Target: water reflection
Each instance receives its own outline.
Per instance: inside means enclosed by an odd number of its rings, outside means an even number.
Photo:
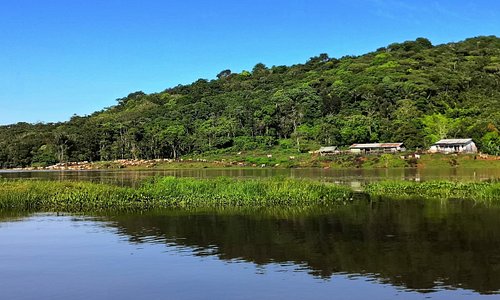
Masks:
[[[133,186],[145,179],[155,176],[169,176],[202,178],[222,176],[244,178],[252,178],[278,176],[297,178],[311,178],[356,186],[366,182],[381,180],[404,180],[421,181],[442,179],[453,180],[482,180],[500,178],[500,168],[494,168],[490,169],[484,168],[479,169],[469,168],[412,169],[291,169],[245,169],[228,168],[224,169],[186,169],[164,170],[144,170],[140,171],[126,170],[80,171],[10,171],[0,170],[0,178],[13,179],[34,179],[86,181],[117,184],[124,186]]]
[[[178,294],[169,294],[174,298],[203,298],[207,290],[212,289],[210,295],[219,298],[233,298],[227,295],[260,295],[266,298],[275,298],[272,294],[281,289],[283,297],[297,299],[308,297],[328,299],[332,292],[350,299],[385,299],[394,297],[394,290],[406,299],[432,292],[432,298],[451,299],[470,298],[470,290],[483,294],[494,294],[500,292],[500,206],[475,204],[467,201],[445,202],[407,201],[383,201],[375,203],[360,202],[352,205],[335,207],[328,211],[315,209],[279,210],[168,211],[86,217],[75,216],[37,215],[28,217],[22,213],[0,213],[0,288],[3,281],[30,295],[24,287],[27,274],[33,283],[49,285],[53,281],[76,288],[82,279],[102,294],[82,293],[80,298],[106,299],[114,280],[122,282],[118,288],[124,299],[139,297],[144,289],[133,289],[138,283],[156,293],[178,289]],[[228,286],[229,281],[239,287],[225,296],[217,294],[222,286]],[[45,290],[46,295],[62,292],[72,296],[73,290]],[[36,276],[37,272],[48,274],[46,279]],[[193,289],[191,279],[201,285]],[[361,286],[364,290],[356,294]]]
[[[7,222],[21,222],[25,220],[25,218],[29,217],[31,213],[26,212],[10,211],[4,211],[0,210],[0,228]]]
[[[182,245],[193,249],[197,256],[215,255],[224,260],[242,260],[264,265],[272,263],[292,264],[316,277],[329,278],[335,274],[345,274],[370,276],[382,282],[424,292],[446,287],[471,289],[481,293],[494,293],[500,291],[500,207],[475,206],[470,202],[458,202],[446,204],[435,202],[425,204],[419,201],[394,202],[390,201],[370,205],[362,204],[340,207],[327,213],[319,212],[280,214],[264,212],[256,213],[197,213],[165,212],[156,214],[112,216],[112,226],[116,227],[134,243],[161,243]]]

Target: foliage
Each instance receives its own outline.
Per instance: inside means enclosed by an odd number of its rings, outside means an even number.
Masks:
[[[403,199],[410,198],[414,198],[439,199],[443,200],[452,199],[465,199],[479,201],[500,201],[500,182],[463,182],[441,181],[432,181],[419,183],[404,181],[388,181],[384,182],[378,182],[369,184],[365,187],[365,191],[373,197],[387,197]]]
[[[495,155],[500,155],[500,135],[498,131],[493,131],[495,132],[490,132],[485,134],[482,139],[481,141],[483,146],[484,151]]]
[[[162,208],[205,208],[250,207],[256,208],[271,207],[324,207],[351,202],[357,196],[350,188],[334,184],[315,181],[279,178],[241,180],[229,178],[203,179],[164,177],[151,180],[138,188],[130,188],[86,182],[25,181],[0,181],[0,209],[6,210],[35,211],[61,211],[70,212],[114,210],[148,210]],[[500,201],[500,182],[474,182],[466,183],[442,181],[418,183],[398,181],[400,182],[381,182],[368,184],[364,190],[374,201],[379,197],[440,199],[468,199],[478,201]]]
[[[302,180],[285,179],[239,180],[227,178],[207,179],[199,179],[166,177],[153,180],[136,189],[84,182],[15,181],[0,181],[0,209],[13,210],[46,211],[65,211],[69,212],[115,210],[144,210],[173,207],[191,208],[230,207],[259,207],[296,206],[300,207],[315,206],[327,206],[352,200],[352,191],[345,187],[332,184]]]

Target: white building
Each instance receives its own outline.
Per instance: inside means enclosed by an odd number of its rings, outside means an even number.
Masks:
[[[432,153],[477,153],[477,148],[475,144],[472,139],[469,138],[465,139],[443,139],[437,142],[429,148],[429,152]]]
[[[403,145],[403,143],[371,143],[367,144],[354,144],[350,146],[350,151],[353,153],[391,153],[404,151],[406,150]]]

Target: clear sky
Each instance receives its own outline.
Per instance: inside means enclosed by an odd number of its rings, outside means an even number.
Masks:
[[[200,78],[212,79],[220,71],[228,68],[235,72],[252,68],[258,61],[268,65],[287,65],[304,62],[310,57],[325,52],[332,57],[365,53],[388,44],[427,36],[435,45],[481,35],[500,35],[500,1],[494,0],[269,0],[177,0],[2,0],[0,7],[0,125],[21,121],[34,122],[66,121],[74,114],[85,115],[115,104],[116,99],[138,90],[148,93],[161,91],[168,87],[192,82]]]

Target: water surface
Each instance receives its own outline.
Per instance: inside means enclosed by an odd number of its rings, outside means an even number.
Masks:
[[[441,180],[483,180],[500,178],[500,168],[451,168],[427,169],[327,169],[273,169],[269,168],[253,169],[248,168],[242,169],[233,168],[217,169],[186,169],[164,170],[104,170],[82,171],[14,171],[0,170],[0,178],[15,179],[33,179],[87,181],[116,184],[127,186],[133,186],[145,179],[155,176],[170,176],[183,177],[206,178],[224,176],[242,178],[254,178],[280,176],[295,178],[308,178],[351,185],[355,187],[367,182],[383,180],[409,180],[416,181]]]
[[[414,201],[387,201],[340,206],[327,211],[314,209],[290,210],[163,211],[134,214],[79,216],[74,215],[5,213],[0,214],[0,287],[3,299],[365,299],[500,299],[500,207],[480,205],[467,201],[446,202],[434,201]]]

